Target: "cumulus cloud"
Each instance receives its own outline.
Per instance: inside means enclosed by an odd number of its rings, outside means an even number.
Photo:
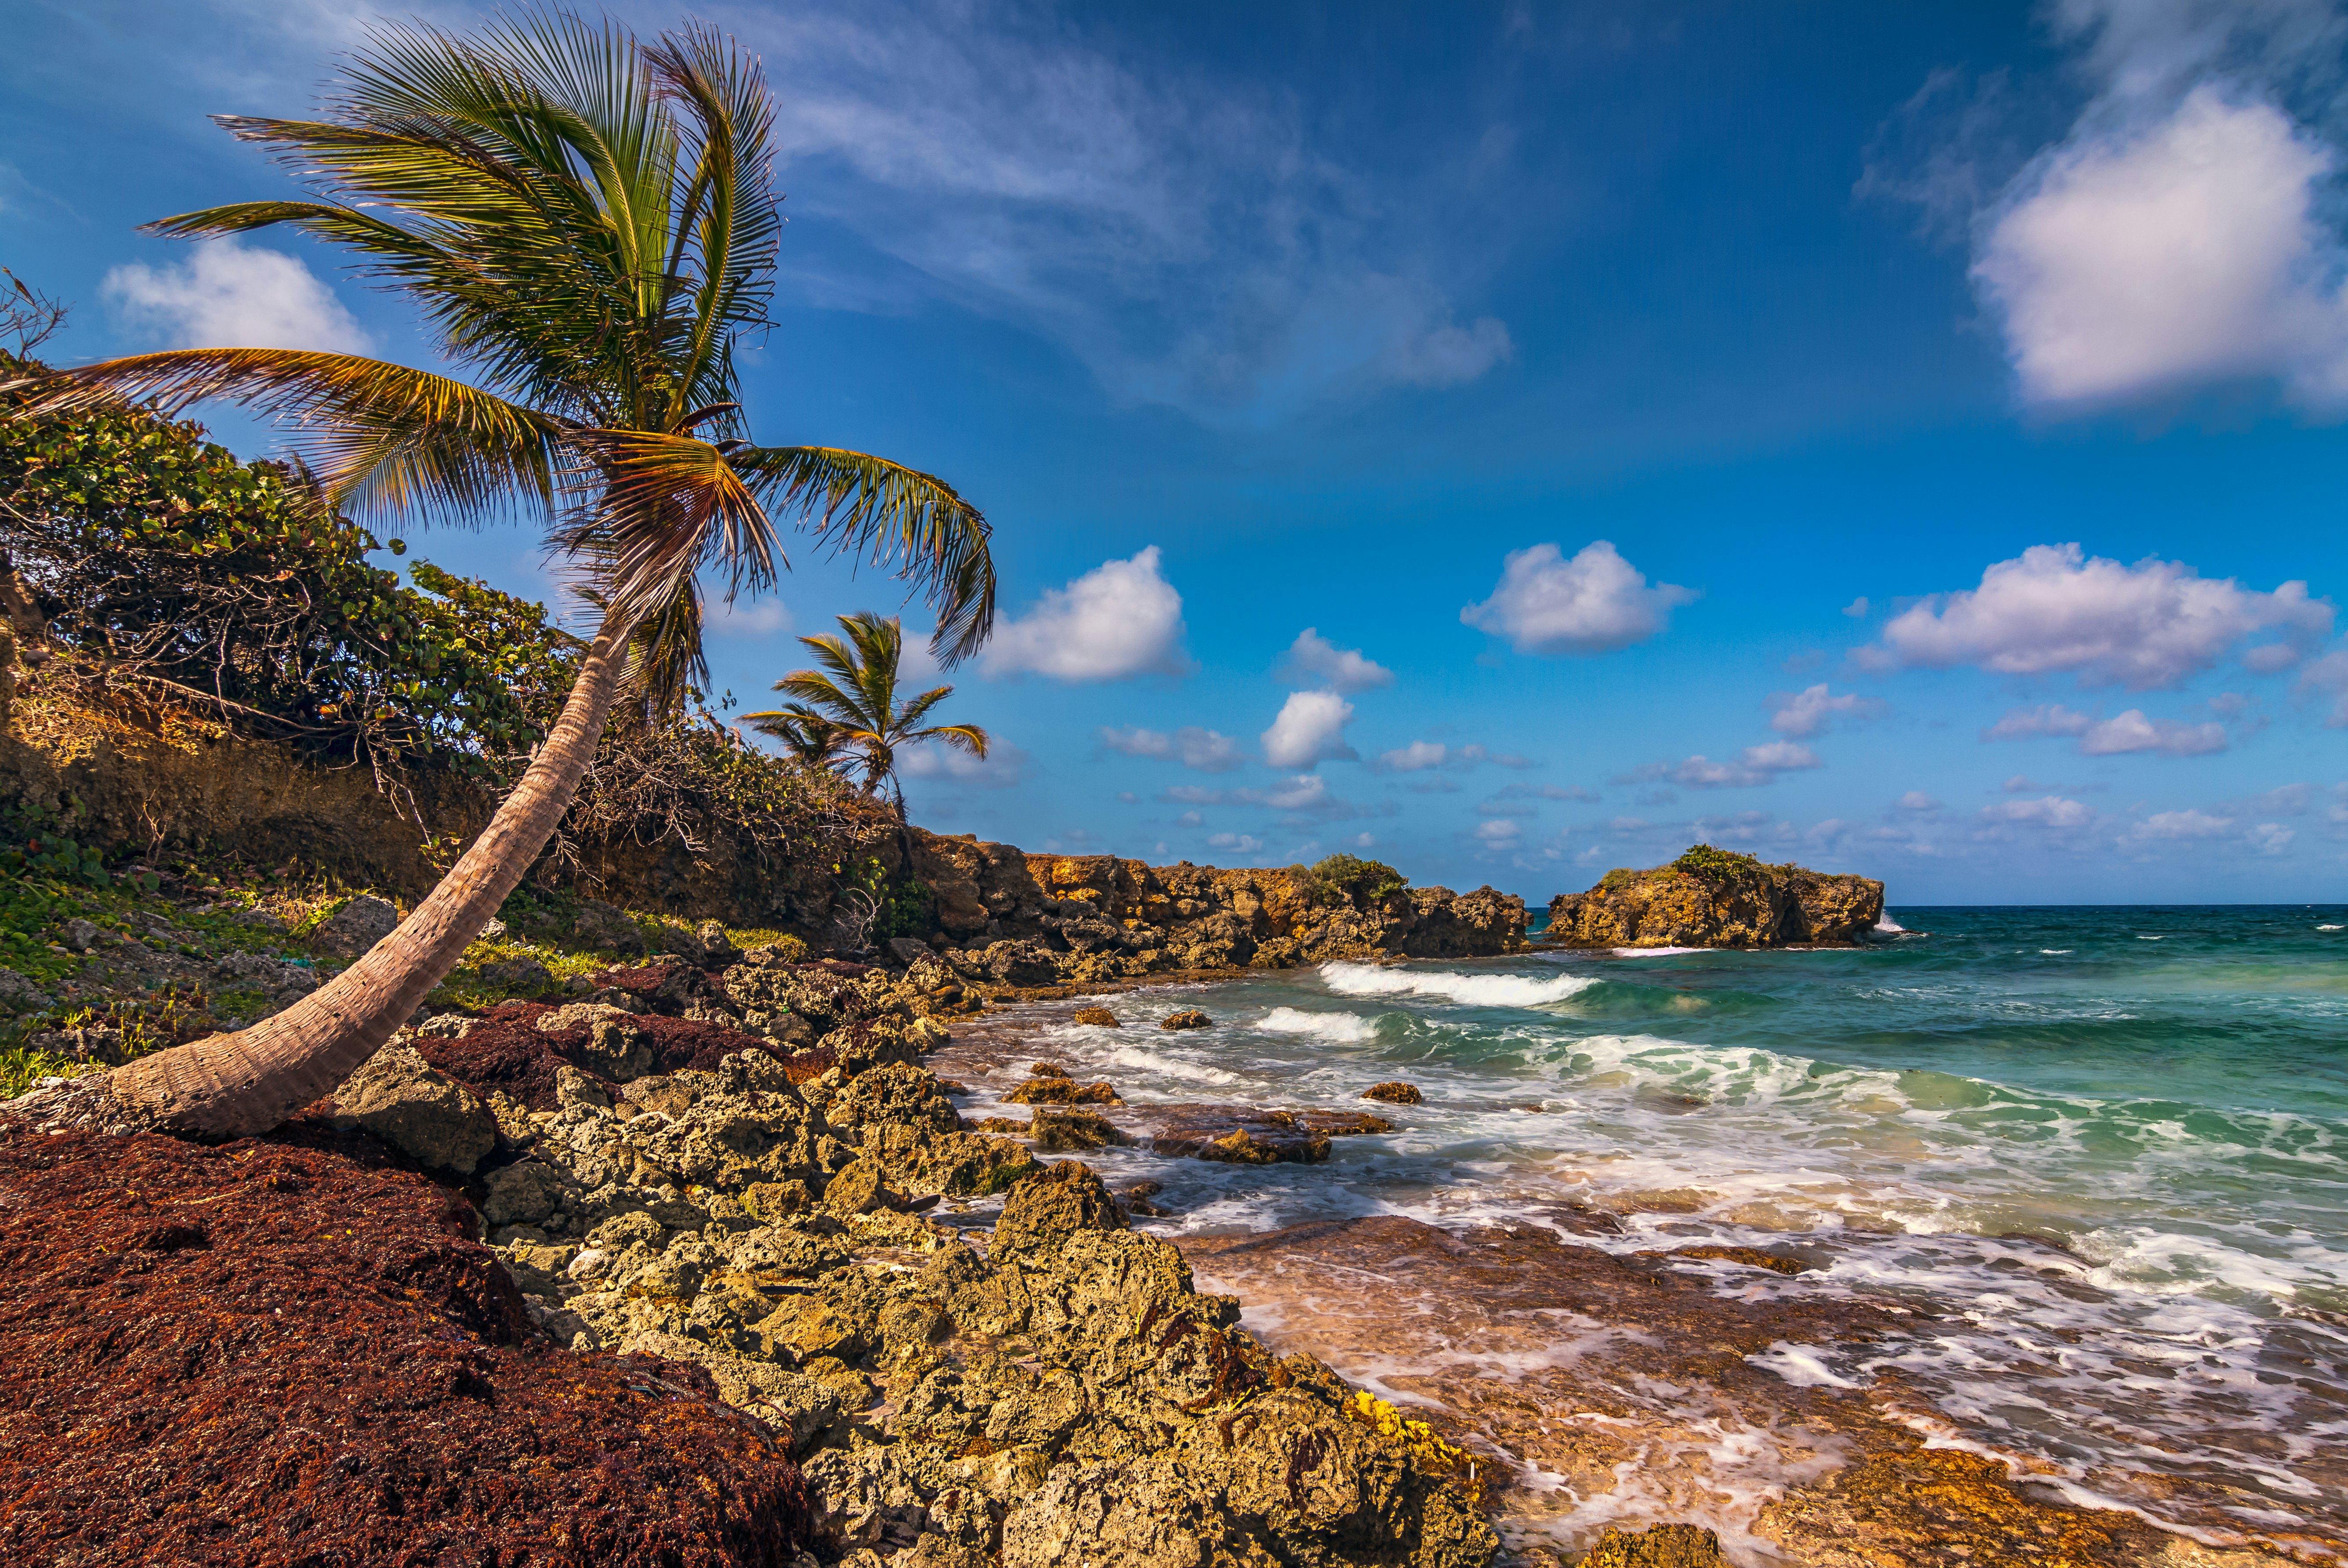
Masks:
[[[1822,767],[1821,760],[1807,748],[1787,740],[1745,748],[1735,761],[1716,761],[1701,753],[1676,762],[1655,762],[1615,778],[1615,783],[1648,783],[1666,779],[1688,788],[1704,789],[1755,787],[1771,782],[1782,772]]]
[[[1495,848],[1513,846],[1521,837],[1521,827],[1514,820],[1500,819],[1480,822],[1474,830],[1474,836],[1488,846]]]
[[[707,604],[704,626],[711,635],[750,638],[769,637],[789,630],[793,623],[786,606],[778,600],[738,600],[729,603],[719,595]],[[901,669],[901,677],[908,674]]]
[[[2154,752],[2173,756],[2199,756],[2224,750],[2229,741],[2223,725],[2214,722],[2191,725],[2168,719],[2149,720],[2140,709],[2132,709],[2089,727],[2081,737],[2078,748],[2084,755],[2099,756]]]
[[[2084,734],[2096,723],[2092,716],[2058,704],[2009,709],[1996,723],[1980,732],[1983,741],[2003,741],[2051,737],[2075,737]]]
[[[1896,803],[1900,810],[1920,812],[1929,812],[1940,810],[1941,803],[1922,790],[1910,790],[1902,794]]]
[[[371,339],[324,284],[296,256],[247,246],[232,237],[201,243],[185,262],[155,267],[131,263],[108,271],[100,293],[129,329],[167,347],[277,347],[361,354],[372,351]]]
[[[1565,801],[1593,802],[1601,799],[1596,792],[1579,786],[1561,786],[1548,784],[1537,786],[1519,783],[1506,786],[1496,792],[1496,799],[1538,799]]]
[[[2090,826],[2096,819],[2092,810],[2077,800],[2052,795],[2036,799],[2003,801],[1982,808],[1980,815],[1984,823],[2015,824],[2061,830],[2074,830]]]
[[[2207,840],[2227,836],[2234,827],[2233,819],[2216,816],[2194,810],[2154,813],[2132,825],[2126,835],[2127,840],[2137,841]]]
[[[2336,649],[2312,661],[2302,671],[2297,687],[2302,696],[2328,696],[2333,700],[2325,722],[2327,727],[2348,727],[2348,649]]]
[[[1462,623],[1508,640],[1517,652],[1547,655],[1596,655],[1634,645],[1666,630],[1671,608],[1694,600],[1694,592],[1670,583],[1649,584],[1645,576],[1620,555],[1610,541],[1594,541],[1568,561],[1555,543],[1544,543],[1508,554],[1501,577],[1489,599],[1461,610]]]
[[[1285,655],[1281,672],[1282,678],[1297,686],[1319,686],[1345,695],[1393,685],[1393,672],[1371,660],[1357,650],[1340,649],[1318,634],[1315,628],[1308,627],[1299,634]]]
[[[2273,822],[2257,824],[2249,830],[2247,837],[2253,851],[2261,855],[2277,855],[2284,852],[2296,835],[2294,830]]]
[[[906,778],[941,781],[982,788],[1007,788],[1022,782],[1028,775],[1030,758],[1024,750],[997,735],[983,759],[958,749],[941,746],[922,746],[899,755],[898,770]]]
[[[2272,630],[2281,640],[2250,651],[2279,647],[2292,657],[2330,631],[2334,612],[2329,603],[2310,599],[2304,582],[2287,582],[2270,593],[2244,588],[2233,579],[2203,579],[2186,564],[2148,558],[2132,566],[2085,555],[2079,544],[2034,546],[1985,570],[1980,587],[1931,595],[1885,624],[1879,643],[1853,650],[1855,661],[1875,670],[1972,665],[2004,676],[2075,672],[2083,684],[2116,684],[2137,689],[2173,686],[2209,668],[2249,637]]]
[[[1878,699],[1862,697],[1855,694],[1832,695],[1828,683],[1819,683],[1797,693],[1773,693],[1766,701],[1772,714],[1770,727],[1783,736],[1800,738],[1819,733],[1835,717],[1855,718],[1875,717],[1883,712],[1886,705]]]
[[[1312,768],[1323,760],[1357,758],[1358,753],[1344,740],[1343,727],[1354,718],[1354,707],[1334,692],[1306,691],[1291,694],[1270,727],[1262,733],[1261,743],[1265,762],[1273,767],[1295,771]]]
[[[1262,849],[1263,841],[1252,836],[1232,832],[1220,832],[1210,836],[1207,841],[1210,847],[1234,851],[1243,854],[1251,854]]]
[[[1234,738],[1203,727],[1187,726],[1169,733],[1136,727],[1118,728],[1103,726],[1097,732],[1099,743],[1104,748],[1128,756],[1177,759],[1186,768],[1210,773],[1229,771],[1245,761]]]
[[[2250,377],[2278,377],[2299,400],[2337,407],[2348,393],[2348,314],[2336,282],[2339,243],[2314,218],[2314,195],[2338,162],[2333,153],[2264,99],[2204,84],[2157,124],[2075,139],[2044,157],[1990,228],[1972,273],[2000,316],[2024,397],[2045,404],[2108,402],[2184,386]]]
[[[1380,753],[1372,765],[1378,771],[1404,773],[1430,769],[1441,766],[1449,749],[1442,743],[1417,739],[1406,747]]]
[[[1179,676],[1189,673],[1179,593],[1160,575],[1160,549],[1153,544],[1128,560],[1110,560],[1058,589],[1048,589],[1026,613],[998,626],[983,656],[983,669],[992,676],[1030,672],[1069,682],[1113,681],[1155,673]]]

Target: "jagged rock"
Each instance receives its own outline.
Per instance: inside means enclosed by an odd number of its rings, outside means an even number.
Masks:
[[[988,945],[979,960],[985,973],[998,983],[1016,986],[1036,986],[1053,985],[1060,979],[1060,972],[1050,951],[1035,941],[1001,941]]]
[[[366,953],[399,925],[400,916],[394,904],[373,895],[360,894],[350,899],[312,935],[312,950],[324,954],[355,957]]]
[[[29,979],[13,970],[0,967],[0,1008],[13,1014],[33,1013],[46,1011],[57,1006],[57,1000]]]
[[[642,933],[634,919],[617,905],[592,898],[580,900],[572,930],[572,939],[582,946],[627,956],[641,955],[646,948]]]
[[[1082,1086],[1065,1074],[1035,1076],[1004,1097],[1010,1103],[1031,1105],[1056,1104],[1059,1105],[1082,1104],[1123,1105],[1124,1101],[1106,1080]]]
[[[707,966],[716,967],[737,962],[742,954],[721,923],[710,920],[701,922],[694,934],[699,959]]]
[[[1102,1026],[1115,1028],[1120,1026],[1118,1019],[1111,1010],[1104,1006],[1091,1006],[1077,1010],[1073,1016],[1072,1022],[1080,1026]]]
[[[88,953],[100,943],[106,934],[96,923],[85,918],[77,917],[65,921],[61,933],[63,943],[69,950],[78,954]]]
[[[469,1088],[430,1067],[411,1045],[396,1040],[379,1049],[336,1089],[333,1101],[336,1116],[366,1128],[427,1167],[469,1174],[497,1144],[496,1119],[482,1100]]]
[[[994,1246],[1007,1254],[1042,1257],[1055,1252],[1071,1237],[1084,1231],[1122,1231],[1127,1223],[1095,1171],[1078,1161],[1054,1163],[1012,1185],[994,1233]]]
[[[1200,1029],[1212,1026],[1212,1020],[1202,1009],[1189,1008],[1176,1011],[1160,1021],[1159,1027],[1163,1030],[1176,1031]]]
[[[518,992],[526,996],[541,995],[556,987],[555,976],[543,963],[533,957],[523,955],[487,965],[479,972],[482,980],[494,986]]]
[[[1152,1151],[1164,1156],[1198,1158],[1224,1164],[1319,1163],[1330,1158],[1332,1137],[1392,1131],[1392,1123],[1372,1114],[1317,1110],[1263,1110],[1249,1107],[1179,1104],[1148,1107],[1147,1113],[1156,1124],[1149,1142]]]
[[[1423,1102],[1423,1093],[1416,1086],[1402,1081],[1396,1080],[1375,1084],[1363,1093],[1362,1098],[1392,1104],[1418,1104]]]
[[[1752,857],[1714,851],[1648,871],[1612,870],[1591,891],[1552,899],[1545,943],[1575,947],[1701,946],[1738,948],[1858,944],[1882,917],[1882,882],[1859,876],[1821,874],[1791,865],[1766,866]]]
[[[1036,1151],[1045,1153],[1078,1153],[1107,1147],[1131,1145],[1136,1140],[1105,1118],[1091,1112],[1064,1109],[1038,1109],[1027,1129]]]
[[[909,968],[915,964],[929,960],[933,956],[929,944],[912,937],[900,936],[890,938],[884,944],[884,950],[898,965]]]
[[[1611,1527],[1605,1530],[1595,1548],[1583,1560],[1582,1568],[1715,1568],[1725,1562],[1715,1532],[1695,1525],[1673,1523],[1654,1526],[1635,1533]]]

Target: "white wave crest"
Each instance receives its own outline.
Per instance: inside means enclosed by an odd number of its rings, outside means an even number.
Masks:
[[[1594,977],[1567,975],[1546,979],[1504,975],[1468,975],[1447,971],[1415,972],[1334,962],[1322,965],[1321,975],[1332,990],[1346,995],[1412,995],[1436,997],[1468,1006],[1527,1007],[1563,1000],[1598,983]]]
[[[1141,1047],[1120,1046],[1103,1054],[1097,1059],[1103,1067],[1120,1067],[1163,1074],[1169,1078],[1210,1084],[1229,1084],[1240,1081],[1241,1074],[1185,1060]]]
[[[1892,919],[1887,914],[1879,918],[1872,929],[1877,932],[1890,934],[1905,934],[1907,929]]]
[[[1285,1006],[1275,1007],[1257,1026],[1260,1029],[1280,1033],[1311,1036],[1338,1043],[1355,1043],[1372,1038],[1375,1032],[1375,1021],[1354,1014],[1306,1012]]]
[[[1707,952],[1705,948],[1680,946],[1663,946],[1659,947],[1618,947],[1612,950],[1614,956],[1624,958],[1683,955]]]

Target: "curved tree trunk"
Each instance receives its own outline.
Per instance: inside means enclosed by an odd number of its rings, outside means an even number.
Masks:
[[[330,1093],[390,1037],[449,972],[523,876],[561,822],[595,752],[616,691],[632,622],[607,618],[590,647],[560,718],[510,795],[451,872],[400,925],[333,980],[283,1011],[238,1033],[213,1036],[132,1061],[110,1074],[107,1088],[166,1131],[224,1138],[257,1135],[277,1125],[289,1113]]]

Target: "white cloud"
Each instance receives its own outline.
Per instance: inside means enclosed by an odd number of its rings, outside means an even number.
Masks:
[[[2249,377],[2277,377],[2302,401],[2336,406],[2348,392],[2348,315],[2337,285],[2339,242],[2314,220],[2313,197],[2338,160],[2271,103],[2204,85],[2192,90],[2167,119],[2146,128],[2077,137],[2043,159],[1989,231],[1972,273],[2001,316],[2024,396],[2040,403],[2096,403],[2178,387]]]
[[[2302,673],[2298,687],[2302,694],[2323,694],[2333,697],[2333,707],[2325,721],[2327,728],[2348,727],[2348,649],[2335,649],[2309,664]]]
[[[129,328],[168,347],[277,347],[355,354],[371,352],[372,340],[325,284],[299,258],[278,252],[250,248],[232,237],[200,243],[186,262],[154,267],[131,263],[108,271],[100,292]]]
[[[1339,649],[1317,634],[1317,629],[1309,627],[1301,633],[1288,650],[1282,667],[1282,677],[1296,685],[1323,686],[1346,695],[1393,685],[1393,672],[1371,660],[1356,650]]]
[[[1223,791],[1198,786],[1176,785],[1162,791],[1158,798],[1162,801],[1189,804],[1220,804],[1226,798]]]
[[[704,623],[708,633],[719,636],[754,638],[773,636],[789,630],[793,624],[787,607],[778,600],[737,600],[730,603],[719,595],[709,600]],[[901,665],[901,680],[913,678]]]
[[[1910,790],[1901,795],[1896,803],[1900,810],[1921,812],[1928,812],[1940,810],[1941,803],[1924,791],[1919,790]]]
[[[1263,841],[1252,836],[1231,832],[1220,832],[1210,836],[1207,841],[1209,847],[1231,850],[1243,854],[1251,854],[1262,849]]]
[[[2127,710],[2086,730],[2080,738],[2079,749],[2084,755],[2099,756],[2153,751],[2173,756],[2199,756],[2224,750],[2229,743],[2224,727],[2216,722],[2189,725],[2168,719],[2150,720],[2138,709]]]
[[[1057,589],[1048,589],[1024,615],[1000,624],[983,654],[983,668],[990,676],[1031,672],[1070,682],[1114,681],[1152,673],[1181,676],[1189,673],[1179,593],[1159,574],[1160,550],[1153,544],[1128,560],[1111,560]]]
[[[1344,741],[1343,728],[1354,717],[1354,707],[1333,692],[1307,691],[1291,694],[1271,727],[1262,733],[1261,741],[1264,760],[1272,767],[1293,770],[1309,769],[1324,759],[1354,759],[1359,754]]]
[[[1384,752],[1375,758],[1373,766],[1377,771],[1403,773],[1425,770],[1439,767],[1446,759],[1448,748],[1442,743],[1416,739],[1406,747]]]
[[[899,755],[898,769],[905,778],[942,781],[983,788],[1007,788],[1022,782],[1027,776],[1029,757],[1024,750],[997,735],[983,759],[958,749],[941,746],[922,746]]]
[[[1886,706],[1879,700],[1847,693],[1838,696],[1831,695],[1828,683],[1819,683],[1797,693],[1772,693],[1766,702],[1772,713],[1770,727],[1783,736],[1801,738],[1818,734],[1834,717],[1862,717],[1879,716]]]
[[[2155,813],[2130,827],[2125,840],[2137,841],[2207,840],[2226,836],[2235,825],[2232,819],[2215,816],[2195,810]]]
[[[1821,767],[1821,760],[1807,748],[1787,740],[1745,748],[1736,761],[1715,761],[1701,753],[1676,762],[1652,763],[1614,779],[1616,783],[1648,783],[1666,779],[1688,788],[1704,789],[1756,787],[1772,782],[1781,772]]]
[[[1980,815],[1985,822],[2025,825],[2060,830],[2072,830],[2091,825],[2096,817],[2092,810],[2077,800],[2052,795],[2037,799],[2000,802],[1982,809]]]
[[[2312,787],[2304,781],[2276,788],[2253,798],[2250,803],[2254,811],[2264,814],[2285,815],[2299,815],[2307,811],[2312,802]]]
[[[1486,844],[1496,848],[1512,845],[1520,838],[1520,827],[1516,821],[1503,819],[1488,820],[1479,823],[1474,831],[1475,837]]]
[[[1375,847],[1376,841],[1375,835],[1367,830],[1356,835],[1351,841],[1355,848],[1365,849]]]
[[[2234,579],[2204,579],[2185,564],[2148,558],[2130,567],[2105,558],[2087,558],[2076,544],[2031,546],[2019,557],[1987,567],[1979,588],[1931,595],[1886,624],[1879,644],[1853,650],[1856,660],[1868,668],[1947,667],[1969,663],[2000,675],[2037,675],[2076,670],[2082,683],[2122,684],[2137,689],[2174,686],[2206,669],[2248,637],[2271,629],[2281,633],[2283,647],[2302,647],[2329,632],[2334,613],[2329,603],[2309,599],[2304,582],[2286,582],[2271,593],[2244,589]]]
[[[2083,735],[2096,723],[2093,717],[2058,704],[2009,709],[1995,724],[1980,732],[1983,741],[2003,741],[2050,737],[2072,737]]]
[[[2247,835],[2254,851],[2262,855],[2276,855],[2284,852],[2296,835],[2294,830],[2273,822],[2258,824],[2250,829]]]
[[[736,22],[780,82],[777,139],[795,205],[859,236],[898,266],[851,253],[829,273],[792,279],[805,295],[835,305],[909,313],[931,296],[1005,318],[1066,345],[1118,398],[1162,403],[1219,423],[1262,424],[1311,404],[1393,386],[1444,386],[1478,377],[1514,352],[1503,322],[1458,308],[1452,294],[1482,267],[1423,215],[1434,210],[1416,187],[1457,179],[1451,160],[1426,151],[1418,171],[1387,160],[1372,175],[1278,86],[1150,58],[1147,70],[1086,33],[1014,8],[906,0],[819,3],[745,13]]]
[[[1519,654],[1593,655],[1632,645],[1667,628],[1670,609],[1695,599],[1694,591],[1665,583],[1649,586],[1645,576],[1622,558],[1610,542],[1591,542],[1568,562],[1556,543],[1544,543],[1508,554],[1501,578],[1488,601],[1463,608],[1459,618],[1468,625],[1508,639]]]
[[[1870,612],[1870,601],[1867,595],[1859,595],[1844,607],[1841,613],[1846,616],[1855,619],[1864,619]]]
[[[1120,728],[1103,727],[1097,731],[1099,743],[1107,749],[1135,757],[1179,759],[1188,769],[1212,773],[1228,771],[1241,765],[1244,759],[1234,738],[1199,726],[1185,726],[1169,734],[1138,727]]]

